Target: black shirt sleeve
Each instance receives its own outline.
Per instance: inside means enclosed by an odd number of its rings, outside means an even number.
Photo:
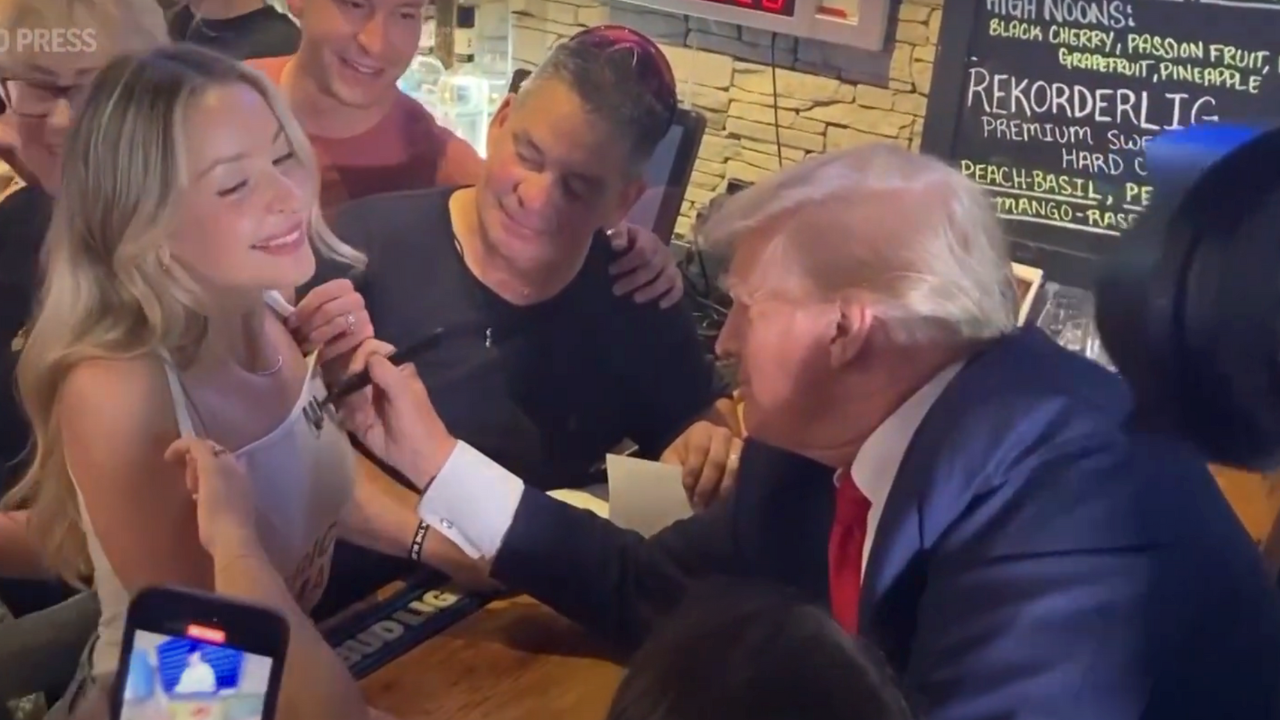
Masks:
[[[659,308],[655,303],[637,304],[627,297],[614,300],[628,307],[609,328],[612,339],[614,371],[623,383],[622,394],[629,424],[628,437],[638,445],[643,455],[655,458],[718,400],[730,394],[703,345],[691,309],[686,301],[667,309]]]
[[[188,6],[182,5],[171,14],[168,21],[169,33],[173,40],[198,45],[238,60],[281,57],[296,54],[300,43],[300,29],[289,17],[272,7],[265,6],[235,17],[223,19],[197,18]]]

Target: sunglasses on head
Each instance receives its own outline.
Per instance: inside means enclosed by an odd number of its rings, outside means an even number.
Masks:
[[[622,52],[632,52],[632,61],[641,81],[652,98],[659,103],[667,114],[669,122],[673,121],[678,103],[674,73],[667,59],[655,42],[646,36],[628,27],[617,25],[603,25],[586,29],[569,38],[568,43],[589,47],[603,53]]]

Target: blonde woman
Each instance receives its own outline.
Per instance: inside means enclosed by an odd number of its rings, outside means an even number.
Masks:
[[[203,437],[233,450],[254,484],[261,538],[271,563],[304,609],[314,602],[324,587],[340,515],[348,536],[368,540],[369,519],[378,515],[368,502],[353,503],[353,453],[343,432],[320,410],[325,391],[314,354],[304,357],[282,319],[292,310],[273,289],[299,286],[315,271],[314,250],[358,266],[363,259],[332,236],[317,211],[318,178],[310,147],[273,89],[258,75],[219,55],[189,45],[116,59],[97,75],[67,141],[59,199],[46,245],[46,282],[18,369],[19,390],[36,438],[34,459],[17,492],[30,502],[30,531],[65,578],[91,578],[103,604],[98,638],[88,669],[91,677],[111,673],[117,662],[125,610],[132,591],[158,583],[212,589],[215,570],[196,533],[195,509],[179,469],[164,461],[165,448],[181,437]],[[377,528],[408,546],[417,524],[410,519],[408,529],[383,521]]]

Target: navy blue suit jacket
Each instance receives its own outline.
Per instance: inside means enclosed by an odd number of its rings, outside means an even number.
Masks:
[[[1038,331],[1026,330],[999,340],[967,363],[930,409],[909,445],[883,509],[864,575],[860,631],[882,648],[917,708],[930,720],[1080,720],[1273,718],[1280,685],[1280,604],[1264,573],[1258,553],[1219,491],[1203,460],[1182,443],[1133,430],[1129,423],[1130,397],[1120,378],[1052,343]],[[818,603],[827,603],[827,539],[833,514],[832,469],[755,442],[747,442],[736,495],[711,510],[646,540],[535,492],[526,492],[493,569],[494,576],[613,640],[633,648],[679,600],[689,582],[709,576],[750,576],[791,585]]]

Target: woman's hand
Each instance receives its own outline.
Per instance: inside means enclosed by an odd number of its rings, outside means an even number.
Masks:
[[[187,486],[196,504],[199,538],[206,551],[216,558],[244,550],[257,550],[261,548],[256,528],[257,507],[255,494],[251,482],[234,457],[229,452],[212,442],[199,438],[180,438],[169,447],[165,455],[167,461],[185,464]]]
[[[309,353],[319,350],[319,360],[323,365],[352,352],[364,341],[374,337],[373,325],[364,300],[349,279],[336,279],[314,288],[301,299],[285,322],[304,353]],[[341,362],[339,370],[345,369],[346,362]]]
[[[635,225],[625,224],[607,233],[613,249],[623,256],[610,265],[610,273],[617,279],[613,289],[615,294],[620,296],[633,293],[634,300],[640,304],[657,300],[661,308],[671,307],[680,300],[684,291],[684,279],[668,246],[651,231]]]
[[[396,367],[387,358],[395,349],[388,344],[371,338],[354,351],[348,374],[354,375],[368,369],[372,382],[369,387],[341,401],[339,409],[343,426],[375,455],[398,470],[422,490],[433,480],[456,446],[457,441],[451,436],[436,412],[412,362]]]

